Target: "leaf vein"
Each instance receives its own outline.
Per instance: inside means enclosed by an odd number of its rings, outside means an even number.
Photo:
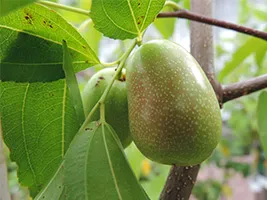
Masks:
[[[108,161],[110,168],[113,178],[115,186],[119,199],[122,200],[122,198],[120,190],[117,182],[115,173],[114,171],[112,162],[109,154],[107,145],[105,135],[105,130],[104,126],[106,125],[102,125],[102,134],[104,142],[105,150],[107,155]]]
[[[120,29],[126,32],[133,34],[138,34],[138,32],[136,33],[137,32],[133,32],[129,30],[125,29],[117,24],[117,23],[112,20],[112,19],[108,14],[104,6],[103,1],[104,0],[101,0],[102,7],[106,15],[111,22]]]
[[[24,122],[25,114],[25,110],[26,100],[30,84],[29,83],[26,85],[25,94],[23,99],[22,110],[22,125],[21,123],[22,127],[22,132],[24,147],[26,154],[26,155],[30,169],[33,175],[33,179],[36,186],[37,186],[36,178],[36,174],[35,173],[32,165],[30,156],[28,150],[27,143],[26,143],[25,126]]]

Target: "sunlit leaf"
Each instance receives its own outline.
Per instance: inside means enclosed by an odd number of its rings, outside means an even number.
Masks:
[[[264,43],[266,44],[260,47],[262,48],[258,49],[258,50],[255,54],[255,59],[257,64],[259,68],[261,68],[264,60],[267,56],[267,43]]]
[[[265,153],[265,157],[267,157],[267,91],[263,91],[260,95],[258,100],[257,111],[257,117],[259,132],[260,140]]]
[[[176,18],[156,18],[154,24],[156,28],[157,28],[164,38],[169,39],[167,38],[171,37],[175,29],[174,30],[175,26]],[[164,7],[162,10],[162,12],[169,12],[173,11],[173,9],[169,7]],[[177,3],[180,0],[171,0]]]
[[[240,46],[232,56],[231,60],[230,60],[227,62],[222,70],[219,74],[218,79],[222,82],[225,77],[232,72],[249,56],[254,53],[264,45],[266,45],[264,41],[260,39],[256,38],[250,38],[241,46]]]
[[[99,61],[95,54],[74,27],[73,27],[54,11],[38,4],[32,4],[20,9],[0,19],[0,41],[2,41],[0,55],[1,61],[0,65],[1,75],[1,80],[8,81],[30,82],[45,81],[54,81],[64,77],[64,73],[62,69],[62,40],[67,40],[73,60],[75,73],[88,67],[99,63]]]
[[[91,17],[94,22],[96,29],[103,33],[105,36],[110,37],[116,39],[127,39],[134,38],[138,36],[153,22],[155,18],[162,8],[165,2],[165,0],[118,0],[109,1],[97,0],[92,0]]]
[[[14,10],[31,3],[35,1],[36,0],[0,0],[0,17],[5,15],[9,13],[9,12]]]
[[[66,155],[64,169],[64,177],[67,199],[72,200],[89,199],[100,200],[107,199],[113,200],[121,199],[134,200],[139,199],[137,200],[149,199],[139,184],[126,159],[121,145],[117,136],[113,129],[106,123],[103,124],[99,122],[91,122],[85,130],[78,134],[73,141]]]
[[[139,178],[141,173],[141,164],[142,162],[145,158],[145,156],[139,151],[134,143],[131,143],[131,144],[125,151],[128,160],[131,166],[131,167],[137,178]]]
[[[94,24],[92,22],[90,23],[84,28],[80,31],[83,36],[87,42],[94,51],[98,56],[100,42],[103,37],[102,38],[102,33],[98,31],[94,28]]]
[[[251,17],[250,10],[251,10],[247,0],[240,0],[239,3],[239,10],[238,21],[240,24],[244,24],[247,23],[247,22],[250,18]],[[247,14],[244,14],[245,13]]]
[[[183,0],[183,8],[188,9],[186,10],[190,10],[190,0]]]
[[[250,8],[255,16],[256,17],[260,20],[261,20],[265,21],[267,18],[267,13],[265,9],[267,7],[257,6],[256,6],[252,4],[250,4],[249,8]]]

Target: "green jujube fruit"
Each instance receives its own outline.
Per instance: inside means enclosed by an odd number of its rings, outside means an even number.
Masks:
[[[124,148],[125,148],[131,143],[132,139],[130,134],[128,116],[128,112],[127,91],[125,79],[125,70],[123,70],[120,77],[115,80],[114,83],[105,100],[105,118],[107,122],[111,125],[116,132]],[[106,68],[99,71],[92,76],[88,82],[83,90],[82,95],[82,99],[84,107],[85,113],[87,116],[98,101],[102,95],[107,86],[111,82],[112,78],[115,74],[117,68]],[[96,121],[100,119],[100,113],[99,108],[92,116],[90,121]]]
[[[212,87],[201,68],[192,55],[179,45],[166,40],[153,40],[141,46],[128,60],[126,65],[127,73],[128,104],[129,114],[130,128],[133,140],[141,152],[147,157],[157,162],[165,164],[175,164],[181,166],[197,165],[209,157],[217,145],[220,139],[222,128],[222,123],[219,105]]]

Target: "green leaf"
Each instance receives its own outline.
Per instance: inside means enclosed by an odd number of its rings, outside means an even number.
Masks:
[[[128,160],[131,166],[131,167],[137,178],[139,178],[141,173],[141,164],[145,157],[138,149],[134,143],[131,143],[131,145],[125,149],[125,152]]]
[[[0,17],[1,17],[9,13],[9,12],[31,3],[35,1],[36,0],[0,0]]]
[[[58,169],[55,174],[48,183],[39,193],[34,199],[35,200],[58,200],[63,193],[64,189],[63,178],[63,166],[62,163]]]
[[[258,49],[258,50],[255,54],[255,59],[257,64],[259,68],[262,68],[262,66],[264,59],[267,55],[267,43],[264,43],[266,44],[260,47],[262,48]]]
[[[260,20],[265,21],[267,17],[267,13],[265,9],[266,9],[266,7],[258,6],[256,6],[252,4],[250,4],[249,7],[252,11],[255,16],[256,17]]]
[[[162,35],[163,37],[167,39],[171,37],[175,29],[175,26],[176,18],[156,18],[154,24],[155,26],[159,31]],[[162,11],[163,12],[169,12],[173,11],[173,9],[169,7],[164,7]],[[177,2],[177,0],[172,0],[175,2]]]
[[[65,157],[64,176],[67,199],[73,200],[88,199],[100,200],[107,199],[114,200],[121,199],[134,200],[139,199],[137,200],[149,199],[139,184],[126,159],[121,145],[117,136],[113,129],[106,123],[103,124],[99,122],[91,122],[85,130],[77,134],[70,147]]]
[[[250,18],[251,16],[251,5],[250,7],[247,0],[240,0],[239,3],[239,7],[238,22],[241,24],[246,24]],[[245,13],[247,14],[244,14]]]
[[[224,78],[232,72],[249,56],[254,53],[264,45],[265,45],[265,41],[262,40],[257,38],[250,38],[252,39],[248,39],[241,47],[239,47],[233,55],[231,59],[225,65],[221,72],[219,73],[218,78],[220,82],[222,82]]]
[[[257,117],[259,132],[260,140],[265,153],[265,157],[267,157],[267,91],[262,91],[260,95],[258,100],[257,111]]]
[[[156,1],[152,0],[115,0],[111,1],[97,0],[92,0],[91,17],[95,24],[95,28],[101,32],[106,36],[116,39],[129,39],[134,38],[141,35],[144,30],[151,24],[164,5],[165,0],[160,0]]]
[[[10,156],[12,161],[15,161],[18,166],[18,174],[19,182],[24,186],[28,186],[32,196],[35,196],[41,189],[53,176],[62,160],[69,145],[79,128],[75,110],[71,102],[65,79],[47,83],[26,83],[4,82],[0,82],[0,106],[2,118],[2,127],[4,140],[11,152]]]
[[[62,40],[67,40],[74,64],[74,71],[77,72],[99,63],[98,59],[87,43],[77,31],[77,30],[62,18],[62,17],[52,10],[38,4],[32,4],[28,6],[10,14],[0,19],[0,42],[2,40],[0,54],[1,61],[0,65],[1,75],[1,80],[6,81],[29,82],[54,81],[64,77],[64,73],[62,67]]]
[[[102,38],[102,33],[98,31],[94,28],[94,25],[92,21],[90,22],[85,22],[85,24],[80,26],[79,29],[80,32],[86,40],[87,42],[90,46],[96,53],[97,56],[99,52],[99,48],[100,42]]]
[[[183,8],[188,9],[186,10],[190,10],[190,0],[183,0]]]
[[[81,126],[85,119],[85,115],[83,107],[83,105],[79,88],[78,84],[72,64],[72,59],[69,52],[66,41],[63,41],[63,68],[65,73],[67,85],[69,90],[70,97],[72,101],[72,103],[75,109],[78,122],[79,122],[79,126]]]

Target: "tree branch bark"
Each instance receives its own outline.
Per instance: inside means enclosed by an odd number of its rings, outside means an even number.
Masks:
[[[10,197],[8,185],[8,178],[6,164],[4,152],[3,146],[2,131],[1,122],[1,118],[0,120],[0,200],[10,200]]]
[[[262,89],[267,88],[267,74],[261,76],[253,78],[249,80],[244,81],[223,86],[223,101],[222,103],[228,102],[229,101],[254,92],[258,91]]]
[[[220,20],[214,19],[215,18],[206,17],[206,15],[200,15],[189,11],[184,9],[180,9],[180,10],[173,12],[167,12],[161,13],[156,17],[161,18],[175,17],[179,18],[190,19],[190,20],[199,22],[224,28],[232,30],[249,35],[251,35],[260,38],[264,40],[267,40],[267,32],[265,32],[246,27],[242,26],[232,23]]]
[[[216,93],[219,102],[222,102],[222,90],[221,86],[216,79],[214,69],[213,56],[214,58],[213,38],[212,27],[207,25],[194,22],[192,22],[190,27],[191,37],[191,53],[199,63],[202,67],[213,87]],[[166,182],[163,190],[160,197],[161,200],[188,200],[190,196],[198,174],[201,165],[182,167],[184,166],[176,166],[174,165],[171,169]],[[192,11],[202,14],[206,16],[212,16],[212,0],[198,1],[200,0],[191,0],[191,7]]]
[[[197,175],[200,168],[200,165],[184,167],[175,166],[174,164],[171,169],[167,179],[167,181],[161,194],[160,199],[163,200],[185,200],[189,199],[193,187],[196,181]]]

